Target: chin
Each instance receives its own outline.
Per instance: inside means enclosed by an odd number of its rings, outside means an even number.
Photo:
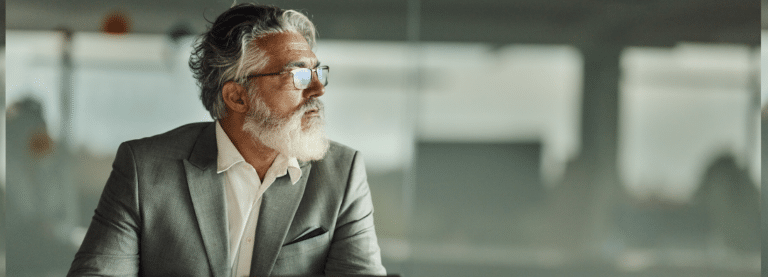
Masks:
[[[303,130],[298,131],[299,134],[291,137],[292,150],[294,150],[293,156],[298,160],[306,162],[320,160],[324,157],[329,147],[329,140],[326,138],[322,122],[319,124],[314,124],[308,128],[302,128]]]
[[[297,160],[305,162],[316,161],[321,160],[325,155],[329,147],[329,142],[326,138],[321,141],[318,141],[305,144],[306,151],[302,151],[295,156]]]

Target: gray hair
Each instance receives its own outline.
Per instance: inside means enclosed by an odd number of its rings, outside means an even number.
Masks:
[[[225,83],[231,81],[246,85],[246,77],[248,73],[262,69],[268,64],[268,58],[265,52],[254,45],[250,42],[269,34],[289,32],[295,32],[303,36],[307,41],[311,48],[315,48],[316,32],[314,24],[303,14],[294,10],[285,10],[272,6],[267,6],[248,3],[233,6],[218,17],[208,31],[202,34],[190,57],[189,65],[201,90],[200,97],[204,106],[215,120],[226,116],[226,110],[221,91]]]

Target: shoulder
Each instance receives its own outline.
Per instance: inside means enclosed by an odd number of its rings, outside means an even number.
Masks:
[[[352,159],[358,152],[358,151],[350,147],[340,143],[331,140],[329,143],[330,145],[325,157],[320,161],[326,161],[337,160],[341,159],[345,160],[348,159]]]
[[[312,166],[310,172],[311,180],[319,181],[327,184],[326,187],[338,186],[338,188],[344,190],[350,179],[358,175],[365,176],[365,167],[359,152],[356,150],[340,143],[331,141],[329,148],[324,158],[320,160],[312,162]]]
[[[320,160],[312,162],[313,167],[321,167],[331,169],[337,171],[348,171],[353,163],[355,162],[355,158],[359,155],[358,151],[352,148],[340,143],[333,141],[329,141],[329,148],[324,157]]]
[[[131,140],[124,142],[120,148],[126,147],[130,148],[132,152],[145,155],[160,156],[169,156],[183,158],[189,155],[195,144],[200,136],[210,132],[215,140],[215,122],[200,122],[183,125],[164,133],[139,139]]]

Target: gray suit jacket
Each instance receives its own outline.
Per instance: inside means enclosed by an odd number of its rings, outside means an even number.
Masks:
[[[220,174],[216,174],[217,152],[214,122],[185,125],[161,135],[122,143],[119,148],[109,177],[85,238],[72,264],[68,276],[98,275],[115,276],[227,276],[231,275],[225,195]],[[328,154],[320,161],[300,164],[303,176],[294,186],[287,175],[277,179],[263,195],[256,233],[251,275],[367,274],[385,275],[374,229],[373,210],[363,162],[358,152],[332,141]]]

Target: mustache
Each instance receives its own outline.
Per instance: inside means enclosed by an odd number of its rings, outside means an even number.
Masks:
[[[302,115],[311,110],[316,109],[322,114],[322,113],[324,109],[324,104],[318,99],[313,97],[313,98],[308,99],[295,113],[295,114]]]

